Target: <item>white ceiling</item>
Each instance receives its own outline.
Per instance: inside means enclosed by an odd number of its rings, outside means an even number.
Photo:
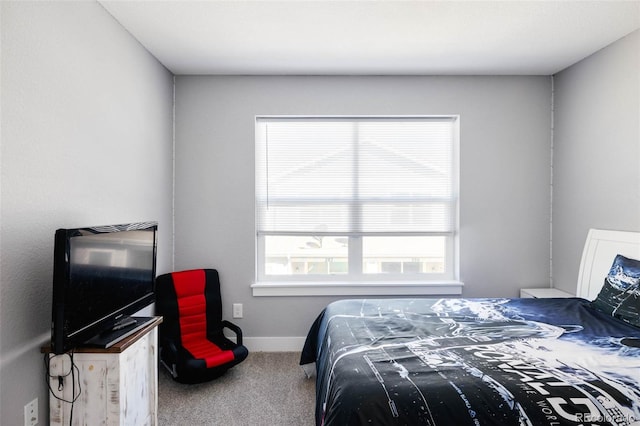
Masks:
[[[410,74],[551,75],[580,60],[640,27],[640,0],[620,1],[601,0],[597,1],[562,0],[548,1],[452,1],[443,0],[385,1],[381,0],[283,1],[156,0],[152,1],[99,0],[104,7],[165,66],[175,74]]]

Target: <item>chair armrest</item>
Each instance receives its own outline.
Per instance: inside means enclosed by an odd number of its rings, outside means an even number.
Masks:
[[[242,332],[239,326],[236,325],[226,320],[223,320],[221,324],[222,324],[223,328],[227,328],[233,331],[236,335],[236,342],[238,345],[242,345]]]

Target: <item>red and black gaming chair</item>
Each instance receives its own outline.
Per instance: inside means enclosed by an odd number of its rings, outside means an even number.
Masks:
[[[231,367],[243,361],[248,356],[248,350],[242,343],[242,331],[237,325],[222,319],[222,306],[218,271],[214,269],[197,269],[170,273],[158,276],[156,280],[156,313],[163,316],[163,321],[160,325],[160,360],[169,370],[176,381],[183,383],[198,383],[208,381],[221,376]],[[223,328],[227,328],[235,333],[237,344],[223,335]]]

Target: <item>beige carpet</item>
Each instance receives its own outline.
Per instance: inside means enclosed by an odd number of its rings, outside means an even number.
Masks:
[[[160,426],[187,425],[231,425],[314,426],[315,388],[315,378],[307,379],[299,364],[300,352],[257,352],[250,354],[244,362],[232,368],[223,376],[216,380],[204,384],[186,385],[175,382],[164,368],[160,368],[159,376],[158,411],[158,422]]]

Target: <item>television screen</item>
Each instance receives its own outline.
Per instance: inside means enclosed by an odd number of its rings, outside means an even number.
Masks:
[[[135,313],[154,301],[154,287],[156,268],[157,222],[147,222],[118,225],[57,230],[55,235],[52,325],[52,352],[63,353],[85,342],[96,335],[111,329],[126,317]]]

